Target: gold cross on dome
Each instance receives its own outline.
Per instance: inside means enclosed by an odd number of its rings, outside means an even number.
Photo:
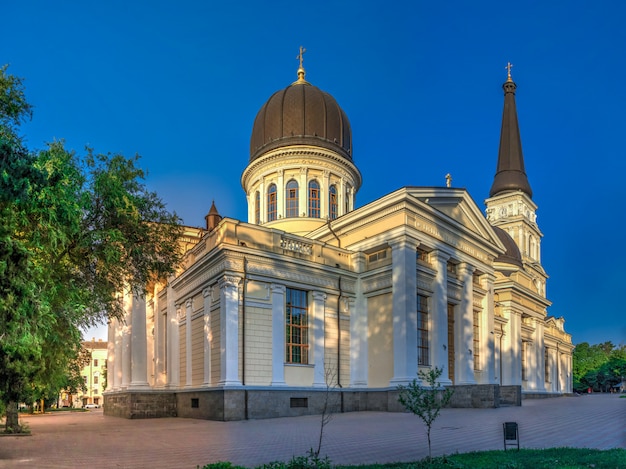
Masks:
[[[295,58],[299,59],[300,64],[300,68],[303,68],[303,56],[306,51],[306,49],[301,46],[300,45],[299,51],[300,51],[297,57]]]

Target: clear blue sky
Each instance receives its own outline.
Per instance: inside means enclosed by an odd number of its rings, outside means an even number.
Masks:
[[[507,61],[512,62],[524,156],[543,237],[543,264],[547,271],[551,315],[564,317],[574,341],[626,343],[624,195],[626,87],[621,83],[626,75],[626,3],[622,1],[449,1],[316,1],[312,2],[164,1],[8,1],[3,2],[0,35],[0,63],[10,63],[9,72],[24,78],[28,96],[35,109],[33,120],[22,128],[32,150],[54,139],[65,139],[67,146],[81,152],[87,144],[99,151],[142,155],[141,165],[149,171],[148,183],[188,225],[201,226],[213,199],[222,215],[246,220],[246,199],[239,180],[249,158],[249,140],[254,117],[269,95],[296,80],[298,46],[304,45],[307,80],[333,95],[352,121],[354,160],[363,174],[364,183],[356,197],[360,206],[403,186],[442,186],[449,171],[453,186],[466,187],[482,210],[495,172]]]

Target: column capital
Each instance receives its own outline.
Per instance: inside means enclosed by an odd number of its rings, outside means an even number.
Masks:
[[[193,300],[192,298],[188,298],[185,302],[185,306],[187,309],[191,308],[193,304]]]
[[[430,254],[431,258],[434,260],[442,262],[446,262],[452,257],[441,249],[434,249]]]
[[[389,246],[394,250],[397,249],[408,248],[417,249],[420,243],[416,239],[405,237],[401,237],[403,238],[398,238],[388,241]]]
[[[211,297],[212,293],[212,289],[210,288],[205,288],[204,290],[203,288],[202,294],[204,298]]]
[[[317,301],[324,301],[327,297],[327,295],[323,292],[317,291],[313,291],[312,294],[314,300]]]
[[[459,269],[459,273],[462,273],[468,276],[470,276],[475,272],[476,268],[470,264],[466,262],[461,262],[458,267]]]
[[[283,294],[283,296],[286,292],[286,286],[282,284],[280,284],[272,283],[270,286],[272,293],[281,294]]]
[[[238,287],[242,279],[240,277],[225,275],[219,280],[218,284],[220,289],[234,288]]]

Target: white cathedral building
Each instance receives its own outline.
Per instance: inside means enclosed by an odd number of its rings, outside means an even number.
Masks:
[[[206,217],[206,229],[186,228],[184,266],[166,283],[154,284],[144,298],[125,294],[126,320],[110,322],[104,413],[129,418],[176,416],[223,420],[318,414],[330,391],[337,400],[337,411],[398,411],[397,386],[412,381],[423,368],[442,367],[441,385],[454,387],[453,407],[497,407],[503,404],[521,405],[523,397],[556,396],[572,392],[572,342],[562,319],[547,315],[546,274],[541,264],[541,233],[536,218],[536,207],[524,167],[515,100],[515,84],[509,75],[504,85],[504,108],[497,168],[484,213],[464,188],[406,186],[358,208],[353,203],[363,178],[353,159],[351,130],[348,117],[333,97],[306,81],[301,60],[297,81],[272,95],[257,114],[252,131],[249,162],[240,179],[248,201],[248,222],[220,217],[214,204]]]

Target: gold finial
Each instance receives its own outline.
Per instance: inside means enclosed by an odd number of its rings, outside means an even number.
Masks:
[[[511,73],[511,69],[513,66],[514,65],[509,62],[508,62],[506,67],[505,67],[507,70],[507,81],[512,81]]]
[[[447,173],[445,177],[446,179],[446,187],[451,187],[452,177],[450,173]]]
[[[307,50],[302,46],[300,46],[299,51],[299,53],[296,58],[299,60],[299,67],[297,72],[298,78],[297,83],[306,83],[305,78],[305,70],[303,66],[304,54]]]

